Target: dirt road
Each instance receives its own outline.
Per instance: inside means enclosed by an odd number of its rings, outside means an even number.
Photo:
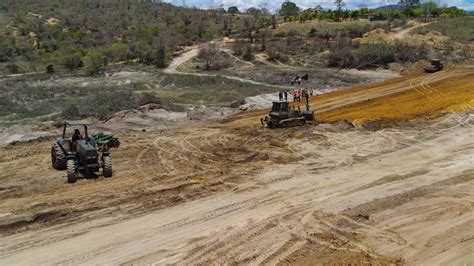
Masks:
[[[474,248],[474,145],[473,114],[468,105],[473,99],[472,76],[469,68],[429,76],[417,75],[315,97],[319,115],[340,122],[276,130],[270,130],[257,125],[259,112],[245,113],[232,117],[228,123],[210,123],[154,133],[141,132],[121,135],[123,145],[112,153],[114,168],[114,178],[91,177],[81,179],[74,185],[66,184],[63,172],[51,170],[49,155],[51,141],[42,140],[0,148],[0,236],[0,264],[39,264],[168,263],[191,264],[207,263],[298,264],[324,263],[337,264],[386,264],[390,263],[425,264],[462,264],[473,260]],[[373,103],[386,104],[385,114],[398,114],[397,119],[409,119],[410,125],[385,128],[374,131],[354,128],[341,119],[386,119]],[[452,113],[434,117],[430,112],[435,104],[439,104],[438,109],[453,108]],[[395,112],[393,107],[398,102],[402,108],[413,112]],[[466,105],[468,109],[454,109],[457,105]],[[441,91],[446,82],[454,85]],[[427,117],[419,118],[424,111]]]
[[[173,60],[170,64],[163,72],[169,74],[192,75],[192,76],[215,77],[222,77],[227,79],[234,80],[249,84],[266,86],[269,87],[273,87],[285,89],[293,89],[289,86],[282,86],[270,84],[265,83],[252,80],[238,77],[218,74],[196,73],[181,72],[176,69],[180,66],[198,55],[199,51],[199,47],[195,46],[197,47],[193,47],[188,51],[183,53],[177,57],[173,59]]]
[[[415,29],[423,26],[427,26],[427,25],[431,24],[431,22],[427,23],[420,23],[413,21],[411,21],[412,26],[408,28],[401,30],[394,35],[394,38],[397,39],[403,39],[407,37],[409,33],[410,32]]]
[[[164,73],[173,74],[177,73],[177,67],[191,59],[197,56],[199,52],[199,47],[197,46],[191,46],[189,50],[179,55],[178,57],[174,58],[167,68],[163,71]]]

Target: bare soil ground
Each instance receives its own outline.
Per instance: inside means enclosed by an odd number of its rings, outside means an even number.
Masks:
[[[211,263],[294,264],[463,264],[473,261],[474,248],[474,144],[473,115],[472,110],[474,74],[472,67],[459,67],[431,75],[417,74],[367,86],[321,95],[311,99],[312,108],[316,110],[319,122],[296,128],[272,130],[260,126],[258,120],[263,111],[249,112],[231,116],[225,123],[209,122],[155,132],[132,132],[121,135],[123,145],[112,153],[114,164],[114,177],[106,179],[99,175],[82,178],[74,186],[66,183],[65,173],[53,170],[50,165],[49,150],[53,140],[40,140],[12,145],[0,150],[0,236],[0,264],[145,264],[152,263],[207,264]],[[363,128],[379,122],[378,130],[367,130]],[[387,120],[404,122],[385,127]]]

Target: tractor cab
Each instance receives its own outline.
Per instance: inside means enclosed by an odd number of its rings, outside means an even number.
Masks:
[[[81,128],[84,135],[83,134],[83,139],[87,139],[88,137],[88,123],[81,121],[66,121],[65,123],[64,121],[63,129],[62,138],[65,139],[70,135],[71,141],[72,139],[72,134],[77,128],[77,130],[81,130]]]
[[[70,152],[79,152],[79,149],[96,150],[95,145],[96,146],[94,138],[89,136],[88,131],[88,127],[89,123],[85,121],[65,121],[63,127],[62,137],[58,141],[65,151]],[[77,131],[81,136],[75,136]]]

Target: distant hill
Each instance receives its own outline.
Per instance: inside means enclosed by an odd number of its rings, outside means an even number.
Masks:
[[[379,7],[374,9],[374,11],[380,11],[397,10],[401,10],[403,9],[401,5],[397,4],[391,4],[393,5],[388,5]]]

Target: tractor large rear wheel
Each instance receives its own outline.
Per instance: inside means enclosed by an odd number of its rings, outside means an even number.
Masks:
[[[109,178],[107,177],[112,177],[112,164],[111,160],[109,156],[104,156],[103,159],[103,173],[104,177]]]
[[[68,183],[75,183],[77,180],[76,164],[75,160],[70,159],[68,160],[67,161],[67,179]]]
[[[52,165],[54,169],[59,170],[64,170],[67,168],[65,155],[63,151],[60,146],[56,143],[52,146],[51,153],[51,155]]]

